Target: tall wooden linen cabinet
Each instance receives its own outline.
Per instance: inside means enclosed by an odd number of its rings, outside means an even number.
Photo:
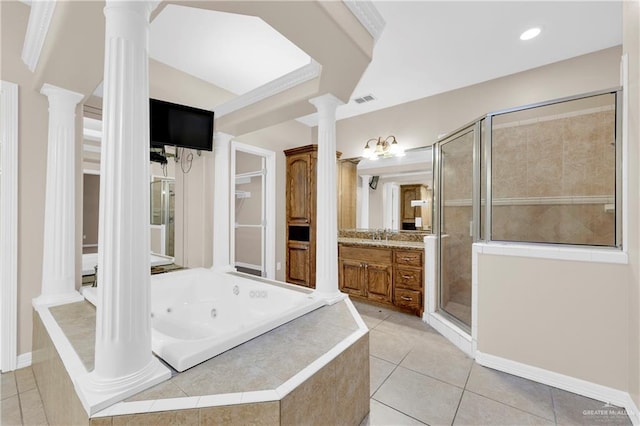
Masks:
[[[317,144],[294,148],[284,151],[286,158],[286,281],[292,283],[308,287],[315,288],[316,260],[316,208]],[[355,224],[356,165],[351,160],[337,163],[338,205],[338,228],[354,228]],[[342,153],[337,152],[337,159]]]
[[[317,145],[308,145],[284,151],[286,158],[286,281],[292,283],[308,287],[315,288],[316,241],[316,185]]]

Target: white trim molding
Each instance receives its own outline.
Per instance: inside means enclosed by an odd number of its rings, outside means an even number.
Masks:
[[[17,363],[17,259],[18,195],[18,135],[19,123],[18,119],[19,109],[18,85],[1,80],[0,85],[0,186],[0,204],[2,211],[0,222],[0,288],[1,302],[0,310],[1,314],[0,371],[10,371],[16,369]]]
[[[615,248],[603,248],[557,245],[533,243],[528,243],[493,242],[487,243],[482,242],[480,243],[474,243],[474,253],[492,255],[525,257],[528,258],[539,258],[555,260],[580,261],[599,263],[624,264],[628,264],[628,253]]]
[[[28,353],[20,354],[17,358],[17,364],[16,369],[19,369],[31,366],[32,362],[32,352],[26,352]]]
[[[215,111],[217,118],[219,118],[258,102],[296,86],[311,80],[317,78],[321,75],[322,66],[312,59],[309,64],[261,86],[242,95],[232,99],[216,107]]]
[[[51,22],[56,5],[56,0],[40,0],[31,2],[31,8],[21,57],[23,61],[31,72],[35,72],[41,53]]]
[[[372,1],[364,0],[343,0],[343,2],[351,12],[368,32],[373,37],[374,41],[377,41],[382,33],[386,24],[383,17],[376,8]]]
[[[478,364],[487,367],[561,389],[587,397],[625,408],[628,415],[634,425],[640,425],[640,413],[629,393],[619,390],[555,372],[511,360],[497,356],[476,351],[476,355],[475,359]]]

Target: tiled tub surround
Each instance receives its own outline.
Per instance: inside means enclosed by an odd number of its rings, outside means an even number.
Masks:
[[[174,372],[171,379],[120,402],[89,418],[79,402],[66,367],[70,348],[84,372],[92,369],[95,332],[95,308],[86,301],[44,309],[44,313],[34,312],[34,355],[33,368],[50,424],[165,424],[176,422],[183,424],[334,424],[358,424],[369,412],[369,345],[368,330],[348,299],[333,305],[320,308],[181,373]],[[58,327],[61,335],[55,332],[52,340],[49,330]],[[52,323],[45,327],[41,316]]]

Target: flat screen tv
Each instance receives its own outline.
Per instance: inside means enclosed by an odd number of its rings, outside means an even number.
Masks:
[[[150,99],[150,138],[152,147],[159,147],[167,145],[198,150],[212,151],[213,139],[213,129],[214,113],[210,111],[172,103],[154,99]]]

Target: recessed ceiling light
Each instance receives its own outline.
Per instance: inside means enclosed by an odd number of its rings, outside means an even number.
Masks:
[[[539,35],[541,31],[541,29],[537,27],[535,27],[529,29],[525,31],[520,35],[520,39],[525,41],[528,40],[532,39]]]

